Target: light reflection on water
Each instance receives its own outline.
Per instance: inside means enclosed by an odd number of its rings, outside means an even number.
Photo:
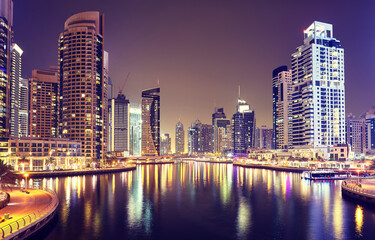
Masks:
[[[231,165],[187,162],[172,165],[138,166],[136,171],[104,175],[51,178],[33,181],[43,186],[53,188],[60,198],[57,226],[52,229],[49,239],[109,239],[121,237],[132,239],[188,239],[197,238],[220,239],[352,239],[374,236],[375,230],[371,227],[375,220],[375,210],[358,206],[341,198],[340,182],[312,182],[300,179],[300,174],[257,169],[238,168]]]

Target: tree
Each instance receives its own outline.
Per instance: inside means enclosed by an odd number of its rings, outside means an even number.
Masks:
[[[20,179],[19,175],[15,174],[12,170],[12,167],[4,162],[3,160],[0,160],[0,183],[3,184],[15,184],[17,179]]]

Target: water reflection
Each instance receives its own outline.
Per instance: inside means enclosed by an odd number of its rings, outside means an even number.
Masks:
[[[53,178],[34,180],[30,183],[55,189],[60,199],[59,218],[58,224],[49,237],[51,239],[110,239],[121,237],[133,239],[195,239],[198,233],[200,238],[215,239],[350,239],[360,236],[365,237],[375,233],[372,229],[365,226],[374,223],[375,213],[345,201],[341,198],[340,182],[312,182],[301,179],[299,174],[256,169],[237,168],[232,165],[188,162],[171,165],[139,166],[136,171],[105,175]]]

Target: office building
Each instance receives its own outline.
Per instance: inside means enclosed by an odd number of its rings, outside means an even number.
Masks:
[[[10,84],[11,62],[11,51],[13,28],[13,0],[0,0],[0,61],[0,125],[0,140],[2,143],[4,138],[9,137],[10,121]],[[4,151],[8,150],[2,146],[0,149],[0,156],[4,156]]]
[[[183,124],[179,121],[176,125],[175,145],[175,153],[178,154],[183,154],[185,153],[185,149],[184,128]]]
[[[351,147],[351,151],[355,153],[356,154],[364,153],[364,149],[366,148],[366,124],[365,119],[359,118],[354,118],[356,117],[350,114],[346,117],[346,140],[347,144]]]
[[[119,94],[116,99],[110,99],[109,102],[109,151],[114,152],[112,151],[119,152],[129,152],[129,130],[130,126],[129,117],[129,101],[124,94],[120,93]]]
[[[273,148],[278,149],[287,149],[291,144],[291,130],[290,126],[291,122],[291,111],[290,107],[291,97],[291,70],[288,70],[287,66],[282,66],[275,69],[272,74],[273,114]]]
[[[273,132],[273,128],[268,128],[268,127],[264,125],[256,129],[256,142],[255,147],[259,149],[272,149],[273,147],[273,139],[274,135]]]
[[[155,89],[150,89],[142,91],[142,156],[160,156],[160,88],[153,88]]]
[[[90,12],[82,12],[74,15],[67,19],[64,26],[64,31],[60,34],[59,43],[59,50],[60,90],[61,102],[60,106],[61,122],[60,129],[62,137],[64,137],[80,141],[82,145],[82,152],[88,161],[102,161],[107,150],[108,118],[106,115],[108,110],[107,106],[108,102],[107,95],[108,64],[104,55],[104,16],[95,11]]]
[[[57,67],[44,70],[42,69],[37,69],[32,71],[32,77],[29,81],[30,91],[30,110],[29,129],[31,137],[44,138],[51,138],[58,137],[59,109],[59,75]]]
[[[291,58],[292,64],[292,87],[291,106],[292,122],[291,126],[292,144],[294,148],[307,147],[317,148],[322,147],[332,147],[337,144],[344,144],[346,139],[345,116],[345,87],[344,64],[344,49],[342,48],[339,40],[333,38],[333,28],[331,24],[314,21],[304,32],[304,44],[298,47],[296,52],[292,54]]]
[[[130,103],[130,111],[129,109],[130,115],[130,128],[129,133],[130,141],[130,145],[129,147],[131,156],[141,156],[141,149],[142,139],[141,141],[142,133],[142,113],[141,104],[135,103]]]
[[[10,89],[10,137],[19,137],[19,120],[20,98],[20,91],[21,69],[21,59],[23,51],[17,44],[13,43],[11,49],[12,58],[11,59],[11,68]]]
[[[234,154],[245,154],[247,151],[247,149],[255,147],[255,131],[256,125],[255,114],[254,110],[251,110],[249,105],[244,100],[238,99],[237,109],[235,114],[233,115],[231,123],[232,127],[232,150]]]
[[[171,155],[172,154],[171,149],[171,139],[169,135],[170,134],[163,134],[161,137],[161,147],[160,145],[161,151],[161,155],[163,156],[167,155]]]

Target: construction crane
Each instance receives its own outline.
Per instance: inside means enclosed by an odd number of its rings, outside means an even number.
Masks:
[[[122,92],[130,75],[130,73],[129,71],[122,86],[119,90],[119,94],[122,94]]]

